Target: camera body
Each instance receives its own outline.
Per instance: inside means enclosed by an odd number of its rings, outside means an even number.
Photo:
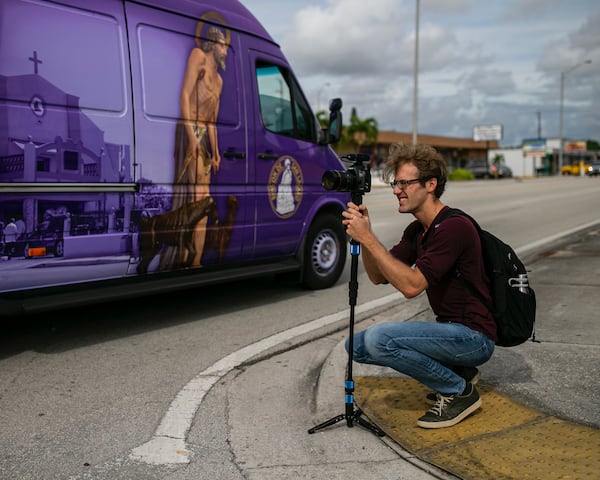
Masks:
[[[331,191],[346,192],[351,192],[352,194],[361,195],[371,190],[371,178],[370,167],[364,163],[369,161],[369,156],[364,154],[348,154],[340,158],[353,163],[344,171],[333,170],[329,170],[324,173],[322,177],[322,186],[326,189]]]

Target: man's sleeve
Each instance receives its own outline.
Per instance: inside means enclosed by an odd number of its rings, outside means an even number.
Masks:
[[[389,250],[391,255],[397,259],[410,266],[414,265],[417,255],[416,247],[417,245],[417,239],[421,229],[420,221],[415,221],[408,225],[404,232],[401,241]]]

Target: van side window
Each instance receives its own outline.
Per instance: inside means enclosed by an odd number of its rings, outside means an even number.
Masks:
[[[276,65],[265,62],[257,62],[256,71],[261,116],[264,127],[271,132],[309,141],[316,142],[316,122],[313,114],[297,83],[288,70]]]
[[[160,26],[149,25],[145,23],[138,25],[138,34],[140,42],[140,65],[144,88],[143,105],[144,113],[149,120],[160,123],[168,119],[177,120],[181,114],[180,98],[183,78],[186,72],[186,66],[191,50],[198,47],[197,40],[194,36],[197,22],[190,22],[189,26],[185,32],[176,32]],[[218,74],[223,80],[222,94],[219,99],[218,124],[237,125],[240,121],[237,89],[238,82],[236,70],[236,52],[233,44],[228,46],[227,53],[227,72],[219,65]],[[206,121],[206,118],[195,118],[195,120]],[[202,36],[201,41],[206,42],[207,38]],[[201,85],[201,89],[207,88]]]

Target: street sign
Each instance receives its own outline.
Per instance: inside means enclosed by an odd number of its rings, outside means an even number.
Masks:
[[[524,139],[522,143],[523,155],[525,157],[545,157],[547,149],[547,142],[546,138],[532,138],[530,139]]]
[[[502,139],[503,131],[503,125],[489,125],[487,126],[475,126],[473,129],[473,137],[474,141],[492,141],[494,140],[499,141]]]

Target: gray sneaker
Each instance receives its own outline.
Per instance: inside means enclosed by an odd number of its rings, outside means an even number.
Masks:
[[[465,379],[466,382],[476,386],[480,378],[480,371],[475,367],[464,367],[456,366],[451,369],[460,376]],[[435,405],[437,398],[437,392],[431,392],[426,395],[426,403],[431,405]]]
[[[436,404],[424,415],[417,420],[417,425],[423,428],[443,428],[453,426],[461,421],[480,407],[482,403],[476,387],[472,385],[470,394],[462,396],[458,395],[450,396],[445,396],[438,393]]]

